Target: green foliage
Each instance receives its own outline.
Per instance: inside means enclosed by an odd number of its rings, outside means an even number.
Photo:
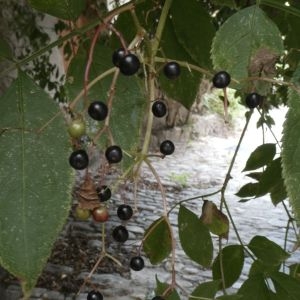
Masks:
[[[143,246],[144,251],[152,264],[157,264],[161,262],[169,256],[172,249],[172,242],[170,228],[168,223],[164,217],[161,217],[150,225],[150,226],[145,232]]]
[[[159,281],[158,277],[156,275],[156,289],[155,291],[156,295],[160,296],[164,294],[169,287],[170,286],[166,283]],[[180,298],[178,293],[174,288],[169,295],[163,299],[167,300],[180,300]]]
[[[205,298],[209,298],[213,299],[217,293],[220,282],[218,280],[214,280],[214,281],[205,282],[198,285],[191,294],[191,298],[190,296],[189,300],[195,299],[195,297],[201,298],[201,297]]]
[[[56,115],[58,108],[50,97],[29,78],[24,74],[20,72],[17,78],[2,98],[0,102],[0,108],[2,115],[0,122],[1,133],[0,138],[0,151],[1,155],[0,168],[0,177],[3,184],[0,193],[0,262],[6,269],[21,280],[26,295],[34,287],[50,253],[52,246],[66,219],[70,208],[70,173],[67,159],[69,150],[66,132],[60,115],[44,129],[40,130],[46,122]]]
[[[191,211],[181,204],[178,215],[178,220],[179,234],[180,242],[184,251],[192,260],[205,267],[209,267],[210,266],[213,254],[213,249],[212,240],[210,235],[209,230],[197,216]]]

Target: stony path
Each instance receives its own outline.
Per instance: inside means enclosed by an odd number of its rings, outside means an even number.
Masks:
[[[161,281],[170,281],[170,262],[167,261],[158,266],[152,266],[145,258],[146,268],[140,272],[129,271],[128,262],[138,246],[145,230],[148,226],[162,214],[162,205],[161,194],[156,189],[156,180],[148,169],[144,168],[143,175],[145,182],[139,186],[137,197],[137,205],[139,213],[133,217],[127,225],[130,235],[129,240],[121,247],[110,241],[106,250],[110,253],[114,253],[124,266],[118,267],[106,258],[104,262],[105,267],[100,266],[91,279],[91,283],[100,288],[106,300],[146,300],[152,298],[156,274]],[[166,189],[168,204],[171,206],[178,202],[187,198],[205,194],[218,190],[222,185],[229,164],[239,137],[239,129],[236,134],[220,137],[205,136],[195,137],[190,140],[177,140],[176,145],[176,154],[159,161],[153,161],[153,165],[157,170]],[[247,244],[254,235],[264,235],[283,246],[283,239],[287,222],[287,217],[281,204],[274,208],[268,196],[241,204],[238,197],[234,196],[242,184],[246,182],[246,178],[241,172],[249,155],[261,141],[260,133],[256,129],[255,122],[252,122],[237,158],[237,162],[231,174],[232,178],[227,189],[226,198],[234,219],[239,229],[243,241]],[[91,222],[76,222],[72,220],[64,230],[77,239],[82,235],[88,240],[81,250],[83,259],[89,261],[87,269],[81,269],[74,275],[76,262],[68,259],[70,247],[75,251],[73,240],[67,241],[61,251],[66,251],[64,264],[49,263],[47,267],[48,274],[61,274],[61,281],[71,277],[79,280],[85,277],[96,260],[101,247],[101,227]],[[178,245],[176,261],[177,281],[182,289],[182,299],[188,298],[186,293],[190,293],[197,284],[211,277],[211,270],[205,270],[189,260]],[[73,293],[62,292],[41,288],[36,288],[31,299],[66,300],[85,300],[87,294],[83,293],[76,297]],[[17,285],[11,284],[6,292],[0,291],[1,300],[19,300],[20,290]],[[134,194],[128,193],[115,196],[112,206],[117,205],[126,197],[128,202],[133,205]],[[186,205],[196,211],[201,212],[202,201],[196,200]],[[119,222],[112,207],[111,218],[107,225],[109,230]],[[176,210],[169,216],[176,232],[177,218]],[[236,242],[235,234],[231,228],[228,244]],[[300,255],[297,253],[291,257],[291,262],[299,260]],[[208,198],[218,204],[220,195]],[[243,272],[242,281],[249,268],[248,261]],[[291,236],[288,245],[290,251],[293,246],[293,237]],[[275,130],[279,135],[281,130],[279,125]],[[242,282],[237,282],[233,288],[238,288]],[[281,123],[280,114],[277,114],[277,122]],[[76,288],[80,287],[75,281]]]

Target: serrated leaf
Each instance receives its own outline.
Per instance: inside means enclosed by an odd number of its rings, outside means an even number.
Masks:
[[[300,130],[300,92],[293,89],[289,87],[288,94],[288,104],[289,108],[286,116],[286,120],[284,124],[283,136],[282,141],[282,173],[289,200],[295,215],[297,221],[300,221],[300,197],[299,199],[300,191],[300,162],[298,158],[300,155],[299,130]],[[300,90],[299,82],[300,78],[300,68],[299,65],[293,76],[292,81],[296,86]]]
[[[109,126],[115,143],[128,153],[134,156],[139,145],[140,130],[144,116],[145,107],[147,102],[144,91],[141,79],[136,76],[126,77],[120,74],[116,83],[112,105]],[[108,47],[98,44],[95,47],[93,62],[90,74],[90,82],[104,72],[111,69],[111,73],[88,90],[88,97],[91,102],[96,100],[106,102],[108,97],[107,95],[111,87],[113,73],[112,56],[113,51]],[[83,77],[87,54],[83,47],[79,51],[77,55],[73,60],[69,68],[67,76],[67,83],[66,88],[70,97],[75,98],[83,87]],[[90,125],[91,136],[96,134],[95,128],[101,129],[103,123],[91,120]],[[127,168],[134,160],[125,154],[120,164],[123,168]],[[104,149],[107,146],[109,141],[108,136],[104,134],[99,142]],[[79,106],[82,106],[83,98],[82,98]],[[90,120],[87,114],[85,119]]]
[[[240,82],[236,85],[233,81],[231,86],[235,88],[248,90],[247,82],[241,81],[249,76],[260,76],[262,73],[264,77],[273,77],[275,74],[275,66],[276,60],[283,52],[284,47],[280,32],[275,24],[265,14],[257,4],[240,10],[226,20],[218,31],[214,39],[212,47],[212,59],[215,70],[226,70],[232,77]],[[255,89],[262,94],[269,85],[265,83],[263,87],[260,83]]]
[[[276,144],[270,143],[265,143],[265,144],[258,146],[251,154],[248,159],[246,163],[246,165],[243,171],[248,171],[257,169],[266,165],[273,160],[274,157],[276,153]]]
[[[190,56],[180,44],[174,31],[173,25],[171,20],[167,19],[166,23],[161,40],[161,47],[164,55],[168,58],[172,60],[176,60],[183,61],[187,63],[185,67],[181,67],[181,74],[177,79],[173,80],[166,78],[162,71],[159,74],[159,82],[161,87],[170,98],[180,103],[188,109],[191,107],[195,100],[198,90],[201,77],[201,74],[192,70],[188,68],[188,63],[192,63],[195,64]],[[157,67],[161,69],[162,65],[161,64]]]
[[[257,193],[259,187],[259,183],[255,182],[257,183],[248,183],[241,187],[240,189],[235,195],[242,198],[245,197],[254,197],[258,194]]]
[[[279,291],[285,297],[283,298],[282,296],[282,299],[293,300],[299,300],[300,298],[300,286],[299,281],[292,277],[284,273],[280,272],[275,272],[270,275],[270,277],[274,284],[277,293]]]
[[[209,229],[212,233],[224,238],[228,239],[229,225],[229,220],[227,216],[221,211],[217,208],[217,207],[212,201],[204,200],[202,208],[202,213],[200,218],[203,223],[208,226]]]
[[[243,283],[238,292],[238,294],[243,296],[241,300],[252,300],[256,299],[263,300],[269,300],[270,294],[271,293],[268,288],[265,281],[264,277],[260,274],[250,277]]]
[[[184,206],[180,206],[178,217],[179,236],[181,245],[186,255],[194,261],[201,265],[205,267],[209,267],[210,266],[213,254],[213,247],[212,240],[210,235],[209,230],[197,216],[196,214],[195,214]]]
[[[152,264],[157,264],[161,262],[169,256],[172,250],[172,239],[170,229],[165,217],[161,217],[150,225],[149,227],[145,232],[144,236],[143,249],[146,255],[149,259]]]
[[[201,298],[201,297],[204,298],[214,299],[215,296],[219,288],[220,281],[219,280],[215,280],[213,281],[205,282],[198,285],[193,291],[190,297],[189,296],[189,300]]]
[[[197,64],[206,68],[211,68],[210,52],[212,40],[215,34],[215,29],[212,23],[212,19],[208,11],[204,8],[202,3],[196,0],[190,0],[186,2],[179,0],[174,0],[170,9],[174,30],[179,42]]]
[[[253,237],[248,245],[248,247],[258,259],[262,261],[263,264],[276,266],[281,263],[285,261],[290,255],[285,251],[279,245],[265,237],[257,235],[258,236]]]
[[[82,0],[66,0],[62,1],[56,0],[49,0],[45,1],[35,0],[29,0],[29,4],[34,8],[39,11],[56,17],[61,19],[68,20],[73,20],[77,19],[84,9],[86,5],[86,1]]]
[[[1,99],[0,104],[1,117],[0,122],[1,133],[0,138],[0,176],[2,184],[0,192],[0,263],[10,272],[21,280],[24,292],[27,296],[35,284],[50,254],[52,246],[66,219],[71,205],[70,188],[71,170],[68,162],[69,152],[68,137],[62,117],[58,117],[38,134],[38,130],[58,112],[58,107],[51,98],[28,77],[20,72],[18,77]]]
[[[223,287],[223,285],[227,288],[233,285],[237,281],[241,274],[244,263],[244,251],[242,245],[230,245],[223,248],[221,253],[222,259],[223,271],[225,283],[219,285],[219,289]],[[222,280],[220,261],[220,254],[218,254],[213,263],[212,270],[214,280]]]
[[[163,295],[165,291],[169,288],[169,284],[165,283],[160,281],[156,275],[156,286],[155,293],[158,297],[159,296]],[[180,297],[176,289],[173,289],[171,293],[166,297],[163,298],[166,300],[180,300]]]

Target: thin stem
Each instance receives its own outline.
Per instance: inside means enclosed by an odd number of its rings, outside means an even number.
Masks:
[[[225,281],[225,277],[223,264],[223,260],[222,245],[222,237],[219,237],[218,241],[219,249],[219,261],[220,269],[222,284],[222,289],[225,296],[227,294],[226,290]]]

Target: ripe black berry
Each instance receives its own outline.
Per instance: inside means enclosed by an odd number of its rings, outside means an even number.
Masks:
[[[152,300],[163,300],[165,299],[160,296],[154,296],[156,297],[152,298]]]
[[[175,79],[179,76],[181,71],[180,68],[179,64],[176,62],[169,62],[166,64],[165,65],[163,70],[165,75],[168,79]]]
[[[144,261],[142,257],[140,256],[134,256],[136,257],[132,257],[130,263],[130,268],[135,271],[139,271],[143,269],[144,267]]]
[[[88,113],[91,118],[95,120],[100,121],[104,120],[107,116],[108,112],[108,108],[107,108],[106,104],[100,101],[95,101],[91,103],[88,108]]]
[[[129,235],[128,231],[125,226],[121,225],[115,227],[113,231],[112,235],[115,241],[123,243],[124,242],[128,240]]]
[[[213,78],[212,80],[214,87],[219,88],[223,88],[227,87],[230,83],[231,79],[230,75],[225,71],[221,71],[217,73],[216,73]]]
[[[167,112],[167,108],[165,103],[164,102],[160,100],[157,100],[153,103],[152,108],[152,112],[155,117],[163,117],[165,116]]]
[[[175,147],[172,141],[168,140],[163,141],[160,145],[160,152],[165,155],[170,155],[174,152],[175,148]]]
[[[103,300],[103,296],[100,292],[96,291],[92,290],[94,291],[90,291],[87,296],[87,300]]]
[[[128,76],[135,74],[138,70],[140,66],[140,62],[137,56],[133,54],[127,54],[122,58],[120,59],[119,66],[120,72],[125,75]]]
[[[125,52],[124,48],[120,48],[118,49],[113,52],[112,59],[113,64],[117,67],[119,67],[120,63],[120,60],[125,56]]]
[[[89,164],[89,160],[88,155],[85,150],[74,150],[76,151],[72,152],[69,158],[69,162],[72,167],[77,170],[81,170],[85,169],[88,165]]]
[[[104,202],[110,199],[111,197],[111,192],[110,187],[109,189],[106,185],[102,186],[96,189],[98,196],[100,202]]]
[[[107,159],[109,163],[117,163],[121,161],[122,159],[122,151],[120,147],[116,145],[113,145],[108,147],[105,152],[106,159]]]
[[[118,217],[122,220],[128,220],[132,217],[133,213],[132,207],[131,206],[126,204],[123,204],[118,207],[117,212]]]
[[[258,106],[261,102],[261,98],[262,98],[259,94],[255,93],[251,93],[246,96],[246,100],[245,101],[247,106],[251,109],[252,109]]]

